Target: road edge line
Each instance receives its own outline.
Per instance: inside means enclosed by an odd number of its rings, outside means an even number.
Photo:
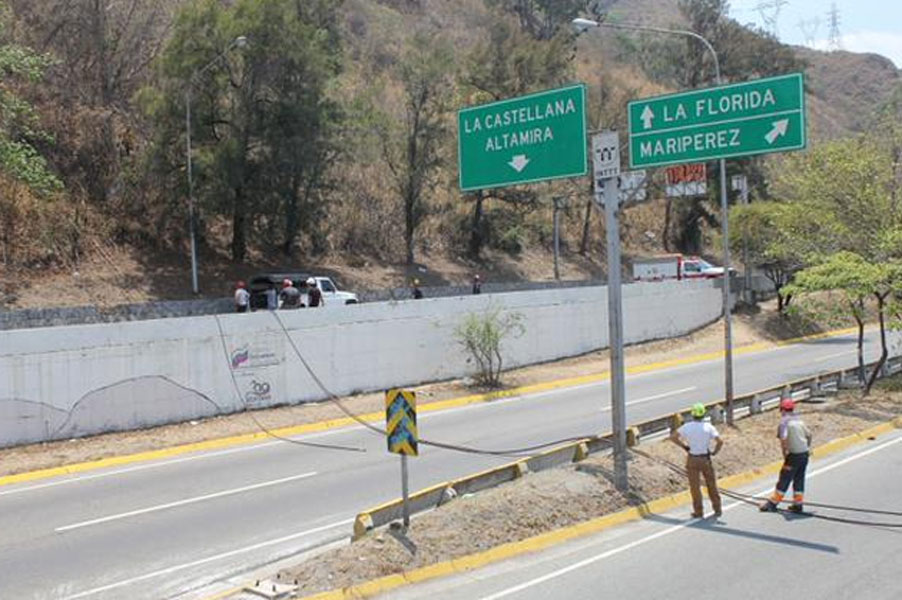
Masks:
[[[301,597],[297,600],[358,600],[371,597],[404,586],[454,574],[462,573],[525,554],[540,551],[586,535],[597,533],[625,523],[638,520],[648,515],[668,511],[679,507],[690,502],[689,491],[684,491],[614,513],[514,542],[506,543],[491,549],[397,574],[387,576],[335,590],[331,590]],[[813,457],[822,458],[897,429],[902,429],[902,416],[854,434],[833,440],[812,450]],[[783,462],[777,461],[767,465],[719,479],[718,488],[725,488],[748,484],[779,471]]]
[[[272,438],[268,432],[260,431],[250,433],[123,455],[0,476],[0,487],[41,480],[63,475],[72,475],[117,466],[173,457],[195,452],[227,448],[250,444]],[[609,372],[579,376],[544,382],[503,390],[479,394],[475,394],[423,404],[418,407],[420,413],[433,412],[493,401],[501,399],[599,382],[609,379]],[[270,432],[276,436],[285,437],[328,431],[356,424],[356,420],[350,417],[340,417],[317,422],[274,429]],[[854,328],[847,328],[771,343],[759,342],[734,349],[734,355],[748,354],[811,340],[846,335],[858,330]],[[723,357],[723,350],[679,359],[672,359],[644,365],[637,365],[626,369],[627,374],[638,374],[682,365],[695,364]],[[384,412],[372,412],[359,415],[359,419],[368,422],[376,422],[384,419]]]

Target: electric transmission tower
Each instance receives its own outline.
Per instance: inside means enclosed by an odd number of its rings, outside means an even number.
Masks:
[[[834,1],[831,6],[831,9],[828,13],[829,32],[828,37],[828,48],[831,50],[842,50],[842,42],[839,28],[840,22],[840,18],[839,9]]]
[[[759,13],[765,25],[765,30],[772,34],[775,38],[779,37],[778,23],[779,15],[783,7],[789,4],[788,0],[762,0],[755,8]]]
[[[816,43],[818,30],[822,22],[819,16],[808,20],[801,20],[798,22],[798,26],[802,33],[805,41],[805,45],[811,48],[814,48]]]

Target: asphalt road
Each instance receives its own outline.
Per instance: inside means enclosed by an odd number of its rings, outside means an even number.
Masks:
[[[496,564],[473,572],[402,589],[387,595],[395,600],[503,600],[639,598],[646,600],[721,600],[725,598],[803,598],[807,600],[838,600],[847,599],[893,600],[900,597],[899,573],[902,568],[902,517],[813,508],[815,516],[763,513],[745,503],[727,503],[721,519],[689,519],[687,508],[620,527],[545,551]],[[825,503],[899,512],[902,506],[902,432],[896,431],[864,446],[858,446],[836,456],[810,463],[807,498]],[[824,521],[817,515],[896,523],[898,528],[880,527]],[[771,479],[741,491],[760,495],[773,488]]]
[[[303,441],[340,446],[361,451],[316,448],[275,441],[0,488],[0,598],[167,599],[349,534],[354,515],[361,510],[400,495],[399,458],[386,452],[384,439],[358,426],[299,437]],[[609,386],[605,382],[421,415],[418,429],[423,437],[487,449],[517,448],[551,440],[610,430]],[[854,337],[842,336],[735,357],[735,387],[737,395],[797,378],[855,365]],[[627,380],[628,423],[680,410],[695,401],[711,402],[722,395],[722,361],[716,360],[629,376]],[[422,447],[420,457],[410,461],[412,490],[510,461],[511,457],[475,455]]]

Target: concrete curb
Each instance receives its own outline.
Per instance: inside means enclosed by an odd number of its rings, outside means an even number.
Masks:
[[[691,499],[686,491],[571,526],[552,531],[519,541],[506,543],[489,550],[457,558],[406,572],[391,575],[344,588],[303,597],[299,600],[357,600],[388,592],[399,587],[440,577],[470,571],[500,561],[545,549],[576,538],[603,531],[612,527],[643,518],[648,515],[672,510],[688,503]],[[902,427],[902,416],[850,436],[831,441],[814,449],[812,453],[814,457],[822,458]],[[764,477],[777,473],[783,464],[781,460],[755,469],[723,478],[718,480],[718,487],[727,488],[749,484]]]
[[[167,448],[42,469],[10,475],[0,476],[0,487],[17,483],[29,482],[64,475],[76,474],[105,468],[173,457],[194,452],[220,449],[260,442],[271,438],[268,433],[260,431],[252,433],[210,440]],[[567,378],[488,393],[471,395],[423,404],[418,407],[420,413],[444,410],[507,398],[603,381],[609,378],[609,372],[597,374]],[[275,429],[271,433],[282,437],[286,437],[326,431],[354,425],[356,421],[348,416],[319,422]],[[855,332],[856,328],[848,328],[781,341],[775,344],[759,343],[741,347],[734,350],[734,355],[753,353],[811,340],[840,336]],[[627,373],[636,374],[678,366],[698,363],[723,357],[722,351],[718,351],[627,368]],[[359,419],[369,422],[378,422],[384,419],[384,412],[371,412],[359,416]]]

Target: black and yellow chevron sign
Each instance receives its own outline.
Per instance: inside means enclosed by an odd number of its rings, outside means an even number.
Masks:
[[[416,395],[413,391],[397,389],[391,389],[386,392],[386,425],[388,450],[393,453],[414,456],[418,456],[418,441],[416,411]]]

